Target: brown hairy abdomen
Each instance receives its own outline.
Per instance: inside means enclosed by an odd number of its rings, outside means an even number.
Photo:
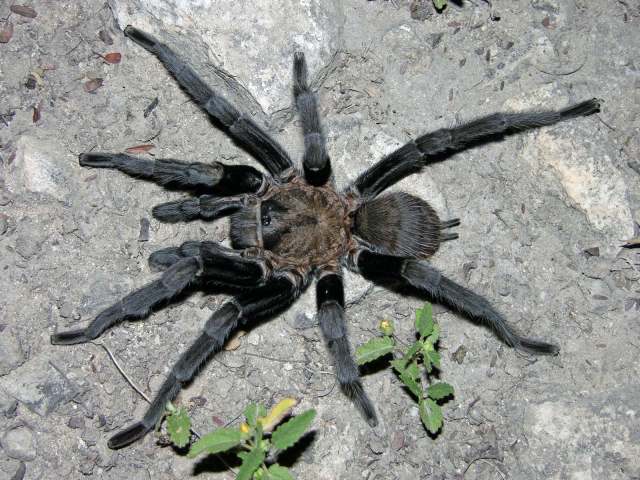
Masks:
[[[441,241],[441,233],[442,225],[434,209],[421,199],[403,192],[398,192],[380,196],[364,203],[356,212],[354,224],[354,233],[369,244],[378,252],[390,255],[417,258],[427,258],[434,254],[437,250]]]

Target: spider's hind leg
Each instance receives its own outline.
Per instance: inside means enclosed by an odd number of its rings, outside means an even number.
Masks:
[[[239,295],[216,311],[205,324],[203,332],[180,357],[159,390],[141,421],[135,423],[113,436],[108,442],[108,446],[113,449],[120,448],[142,438],[158,424],[168,403],[182,390],[182,385],[190,381],[210,356],[220,351],[226,340],[239,323],[245,324],[258,318],[263,318],[285,309],[297,298],[298,290],[287,278],[278,278],[263,286]]]
[[[536,354],[558,355],[560,349],[555,345],[521,336],[509,325],[504,317],[483,297],[449,279],[425,262],[399,257],[377,254],[369,251],[363,250],[352,260],[360,273],[366,278],[384,285],[399,284],[413,287],[427,294],[430,299],[443,304],[460,313],[468,318],[485,324],[495,332],[498,337],[508,345],[514,348]]]
[[[131,293],[118,302],[100,313],[86,328],[52,334],[51,339],[52,344],[68,345],[88,342],[98,337],[108,328],[128,318],[146,318],[151,312],[153,307],[174,297],[184,290],[196,277],[201,270],[201,262],[196,258],[191,257],[183,259],[173,265],[157,280]]]

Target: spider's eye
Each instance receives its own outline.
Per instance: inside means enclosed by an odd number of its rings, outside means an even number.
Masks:
[[[263,214],[261,218],[261,222],[263,226],[267,226],[270,225],[271,221],[271,217],[267,214]]]

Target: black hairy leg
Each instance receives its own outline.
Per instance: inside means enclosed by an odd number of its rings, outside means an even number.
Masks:
[[[87,167],[116,169],[133,177],[152,181],[163,186],[192,190],[202,189],[225,195],[257,192],[262,186],[264,179],[263,175],[253,167],[238,165],[227,165],[217,162],[209,164],[196,162],[190,163],[172,159],[161,159],[153,160],[117,153],[84,153],[79,156],[79,165]]]
[[[456,152],[485,141],[495,140],[503,136],[525,130],[549,125],[580,116],[587,116],[599,111],[601,99],[590,99],[557,111],[547,111],[512,113],[496,113],[450,128],[440,129],[421,136],[401,147],[385,157],[363,173],[355,181],[352,187],[364,197],[374,196],[409,175],[418,172],[426,165],[434,161],[441,161]]]
[[[243,256],[242,251],[225,247],[215,242],[207,241],[200,242],[194,241],[188,241],[177,247],[170,247],[158,250],[150,254],[148,262],[151,267],[160,270],[165,270],[185,258],[193,257],[199,260],[202,266],[201,276],[203,280],[213,281],[219,284],[234,287],[254,287],[259,286],[267,280],[271,273],[264,259],[260,258]]]
[[[357,255],[356,265],[358,270],[364,277],[376,282],[384,284],[402,284],[410,286],[427,294],[433,301],[444,304],[453,310],[471,319],[487,325],[493,331],[508,345],[514,348],[536,354],[558,355],[560,347],[544,342],[526,338],[521,336],[509,325],[504,317],[483,297],[449,279],[425,262],[406,258],[378,254],[364,250]]]
[[[68,345],[88,342],[98,337],[108,328],[126,319],[141,319],[149,316],[154,306],[167,301],[181,292],[193,281],[201,270],[201,262],[196,258],[184,258],[167,269],[160,278],[129,294],[121,300],[100,313],[86,328],[64,332],[60,332],[51,336],[51,343]]]
[[[303,159],[303,166],[305,177],[308,183],[318,186],[323,185],[328,181],[331,175],[331,166],[329,157],[327,152],[325,138],[322,130],[316,97],[309,87],[308,82],[308,75],[305,57],[302,52],[295,52],[294,57],[294,96],[303,129],[305,149]]]
[[[125,35],[156,56],[177,81],[193,98],[197,103],[238,145],[249,153],[265,167],[273,175],[277,175],[293,166],[292,162],[284,149],[249,117],[239,111],[223,97],[216,93],[201,80],[192,68],[181,59],[167,46],[161,43],[151,35],[131,26],[127,26],[124,31]]]
[[[143,418],[115,435],[108,441],[108,446],[113,449],[121,448],[143,437],[156,426],[161,419],[168,402],[174,399],[184,385],[190,381],[210,356],[220,351],[230,334],[239,324],[243,326],[268,317],[287,308],[294,301],[298,294],[297,289],[287,278],[279,278],[249,292],[243,293],[226,303],[211,316],[204,326],[204,330],[181,356],[175,364],[148,408]]]
[[[348,337],[347,327],[344,309],[344,301],[343,282],[339,275],[332,273],[323,275],[317,282],[316,292],[318,319],[322,334],[334,361],[338,381],[342,390],[356,405],[370,425],[374,427],[378,423],[375,410],[363,387],[359,376],[358,367],[353,357]]]
[[[220,197],[212,195],[200,195],[202,196],[168,202],[157,205],[152,209],[152,215],[160,221],[167,223],[174,223],[182,221],[189,221],[197,219],[212,220],[233,214],[244,208],[247,204],[249,197],[245,195],[234,197]]]

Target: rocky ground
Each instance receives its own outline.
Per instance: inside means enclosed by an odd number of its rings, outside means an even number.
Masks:
[[[525,334],[558,342],[562,350],[556,358],[528,358],[502,345],[492,333],[438,307],[435,314],[442,327],[442,378],[456,386],[456,397],[445,406],[445,429],[434,439],[421,426],[415,404],[389,370],[367,374],[363,380],[380,413],[381,425],[371,430],[337,389],[332,365],[314,320],[312,293],[280,317],[240,338],[240,346],[215,358],[180,396],[201,432],[237,419],[247,401],[273,402],[289,394],[318,411],[313,440],[300,451],[292,467],[299,479],[640,479],[640,270],[637,252],[620,246],[635,235],[640,214],[640,3],[636,0],[473,0],[435,14],[429,1],[295,0],[240,2],[186,0],[22,1],[34,10],[0,8],[0,284],[0,477],[9,479],[94,478],[122,479],[234,478],[233,473],[217,462],[196,462],[148,437],[129,448],[113,452],[106,447],[108,436],[143,413],[147,403],[126,382],[107,352],[147,395],[153,395],[171,365],[224,298],[195,295],[142,321],[121,324],[92,344],[64,347],[49,345],[50,333],[79,326],[126,293],[156,277],[145,261],[150,251],[189,239],[227,239],[226,222],[164,225],[151,218],[150,207],[180,195],[115,172],[81,169],[76,155],[89,150],[120,151],[133,146],[153,144],[152,155],[202,161],[252,162],[198,111],[154,57],[123,37],[121,29],[129,23],[161,36],[192,63],[207,80],[266,124],[297,159],[301,154],[301,135],[291,104],[291,63],[294,50],[304,49],[313,72],[338,185],[342,186],[386,153],[423,132],[496,111],[559,107],[594,96],[605,100],[601,113],[469,150],[402,182],[398,187],[426,198],[444,218],[462,217],[459,240],[445,244],[433,262],[449,276],[486,295]],[[412,339],[412,316],[421,299],[401,297],[348,275],[347,284],[352,343],[365,342],[382,318],[395,320],[401,340]]]

